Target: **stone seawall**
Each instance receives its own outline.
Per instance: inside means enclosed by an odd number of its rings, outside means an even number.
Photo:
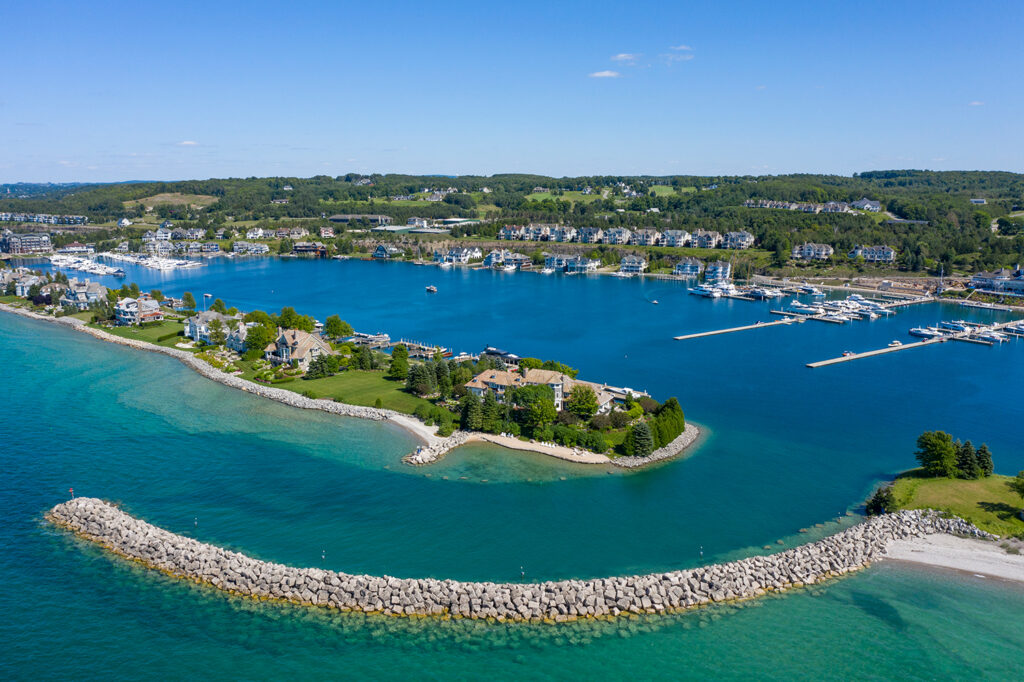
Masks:
[[[683,432],[670,443],[646,456],[642,457],[631,456],[627,457],[620,457],[613,459],[611,463],[622,468],[639,468],[655,462],[672,458],[678,455],[696,441],[700,433],[699,429],[691,423],[687,423]]]
[[[942,533],[991,538],[989,534],[958,518],[943,518],[933,512],[908,511],[877,517],[829,537],[773,555],[756,557],[680,571],[599,579],[553,581],[534,584],[474,582],[353,575],[312,568],[301,569],[262,561],[172,533],[130,516],[111,504],[95,498],[78,498],[57,505],[45,515],[53,524],[70,530],[118,554],[175,576],[203,583],[237,594],[344,610],[394,615],[555,622],[623,614],[675,612],[712,603],[754,598],[766,593],[811,584],[863,568],[882,555],[892,540]]]

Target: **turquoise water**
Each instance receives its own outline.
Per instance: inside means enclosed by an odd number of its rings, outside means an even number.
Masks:
[[[670,341],[671,335],[766,320],[767,304],[697,300],[675,283],[444,271],[398,264],[266,260],[214,265],[163,280],[136,278],[170,293],[209,291],[242,308],[295,305],[322,318],[336,311],[360,329],[430,340],[470,351],[492,343],[525,355],[560,358],[580,367],[585,376],[649,389],[659,399],[677,394],[689,417],[708,427],[705,443],[688,458],[639,473],[604,472],[481,446],[454,453],[437,466],[411,470],[398,462],[415,441],[394,427],[290,409],[216,385],[162,356],[129,351],[44,323],[0,315],[0,346],[10,410],[0,425],[0,464],[4,472],[0,565],[3,580],[0,673],[11,678],[44,675],[240,676],[357,674],[498,677],[750,677],[797,678],[1011,676],[1024,645],[1016,620],[1024,601],[1022,589],[966,576],[886,565],[829,586],[765,601],[737,611],[718,609],[679,617],[554,629],[394,620],[322,614],[231,599],[127,566],[42,525],[40,515],[68,491],[123,501],[128,510],[158,525],[270,560],[359,572],[491,580],[540,579],[644,572],[732,558],[785,537],[787,545],[809,537],[796,532],[854,509],[877,479],[911,465],[914,436],[925,428],[942,428],[991,445],[1002,474],[1024,468],[1018,441],[1024,409],[1016,399],[1024,374],[1019,341],[994,349],[952,343],[814,371],[805,362],[884,345],[917,324],[955,317],[1001,320],[992,313],[920,305],[888,320],[841,326],[807,324],[686,342]],[[426,282],[440,287],[435,298],[422,294]]]

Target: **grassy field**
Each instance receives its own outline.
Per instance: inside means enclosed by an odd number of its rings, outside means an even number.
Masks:
[[[655,192],[655,196],[673,196],[677,194],[677,193],[674,187],[667,185],[651,185],[650,190]]]
[[[894,498],[901,509],[912,509],[929,508],[948,511],[973,523],[982,529],[1003,536],[1024,535],[1024,523],[1017,514],[1024,505],[1024,500],[1006,486],[1011,477],[994,475],[985,479],[973,480],[922,478],[920,468],[900,475],[894,484]]]
[[[556,196],[549,192],[530,193],[524,198],[528,201],[543,201],[549,199],[559,200],[574,203],[578,202],[589,203],[601,198],[600,193],[596,191],[592,194],[586,195],[579,191],[565,191],[562,195]]]
[[[182,340],[179,336],[161,341],[156,340],[162,336],[183,331],[184,327],[180,320],[165,320],[158,325],[144,328],[117,326],[110,328],[100,327],[96,325],[89,325],[115,335],[126,338],[135,339],[167,347],[173,347]]]
[[[203,207],[211,205],[217,201],[217,197],[206,195],[174,193],[161,193],[150,197],[124,202],[126,208],[135,206],[141,203],[148,208],[162,204],[177,205],[190,205]]]

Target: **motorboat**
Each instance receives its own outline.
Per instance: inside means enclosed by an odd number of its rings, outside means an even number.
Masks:
[[[971,328],[964,320],[957,320],[955,321],[944,321],[940,323],[939,328],[943,330],[958,332],[967,331]]]
[[[717,298],[723,295],[721,291],[713,285],[705,283],[689,289],[689,293],[695,295],[711,298]]]
[[[505,265],[502,269],[502,271],[507,272],[515,272],[518,268],[514,265]]]
[[[899,347],[900,347],[904,344],[898,340],[894,340],[887,345],[892,348]]]
[[[936,328],[932,327],[916,327],[910,329],[908,333],[912,336],[923,338],[935,338],[945,336],[942,332]]]
[[[1006,341],[1009,339],[1006,335],[994,330],[985,330],[977,333],[977,338],[983,340],[995,343],[1001,343]]]
[[[797,287],[801,294],[809,295],[814,296],[825,296],[825,293],[819,289],[811,285],[805,283]]]
[[[556,270],[554,268],[546,267],[545,268],[541,270],[541,274],[545,274],[545,275],[549,274],[553,274]]]
[[[651,301],[652,304],[657,305],[659,304],[659,301],[655,299]]]
[[[437,293],[437,287],[433,285],[429,285],[427,286],[426,287],[426,292],[429,293]]]

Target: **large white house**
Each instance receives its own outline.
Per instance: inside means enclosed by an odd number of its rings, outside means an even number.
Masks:
[[[705,281],[709,283],[715,284],[728,282],[731,278],[731,263],[723,261],[716,261],[707,265],[705,271]]]
[[[318,336],[299,330],[288,329],[284,330],[279,329],[276,340],[267,346],[264,353],[265,359],[274,364],[289,364],[293,362],[304,371],[308,370],[310,363],[318,357],[332,353],[330,346]]]
[[[133,326],[149,322],[162,321],[163,315],[159,303],[147,294],[141,294],[137,299],[129,297],[119,300],[115,307],[115,317],[118,325]]]
[[[854,259],[862,256],[867,263],[894,263],[896,256],[896,252],[893,248],[884,245],[876,246],[862,246],[858,245],[848,254],[849,258]]]
[[[647,267],[648,264],[646,260],[640,256],[632,255],[625,255],[620,262],[620,272],[626,274],[642,274]]]
[[[689,257],[683,259],[676,264],[673,269],[673,274],[684,277],[697,277],[704,269],[704,264],[696,258]]]
[[[685,230],[666,230],[661,237],[661,243],[663,246],[676,247],[683,247],[688,245],[691,240],[691,236],[689,232]]]
[[[723,238],[722,243],[722,248],[731,249],[747,249],[754,245],[755,240],[754,235],[746,231],[735,231],[727,233]]]
[[[98,283],[86,279],[82,281],[72,277],[68,282],[68,287],[60,298],[60,304],[64,307],[73,307],[79,310],[86,310],[92,305],[106,300],[107,294],[107,289]]]
[[[719,247],[722,242],[722,237],[720,233],[716,231],[698,230],[692,234],[691,243],[693,247],[710,249]]]
[[[834,252],[833,247],[827,244],[805,243],[794,247],[791,254],[793,259],[802,260],[826,260],[832,256]]]

